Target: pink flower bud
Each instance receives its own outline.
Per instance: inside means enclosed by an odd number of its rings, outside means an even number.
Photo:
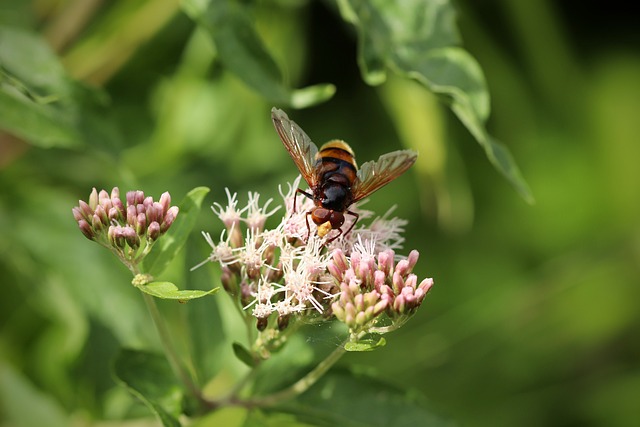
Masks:
[[[76,207],[72,208],[72,211],[74,218],[77,222],[81,220],[84,220],[85,218],[81,211],[79,207]]]
[[[105,211],[108,212],[113,206],[111,199],[108,197],[104,198],[100,198],[99,203],[100,207],[101,205]]]
[[[378,269],[382,271],[385,275],[389,275],[393,267],[394,259],[395,255],[394,251],[389,249],[379,253],[378,258]]]
[[[144,192],[140,190],[136,190],[138,191],[135,191],[135,203],[136,205],[140,204],[144,204],[143,203],[145,199]]]
[[[333,260],[330,260],[327,264],[327,269],[329,273],[334,278],[339,282],[342,281],[343,277],[343,272],[336,264]]]
[[[102,222],[102,224],[106,226],[109,225],[109,220],[107,212],[103,207],[102,205],[98,205],[95,211],[95,215],[99,217]]]
[[[429,291],[434,284],[434,280],[431,278],[427,278],[423,280],[422,280],[419,286],[419,288],[423,290],[425,294]]]
[[[365,313],[362,311],[361,311],[357,313],[355,317],[355,324],[359,326],[361,326],[365,324],[367,320]]]
[[[393,310],[398,314],[403,314],[406,310],[406,304],[404,296],[400,295],[399,295],[394,299],[393,306]]]
[[[334,302],[331,306],[333,313],[337,319],[343,322],[345,321],[346,313],[342,306],[337,302]]]
[[[94,213],[94,209],[90,207],[90,205],[85,202],[81,200],[79,202],[79,208],[85,219],[87,219],[87,220],[92,217]],[[96,204],[97,206],[97,201]]]
[[[408,258],[407,258],[409,265],[409,270],[412,271],[415,266],[416,265],[419,258],[419,252],[416,250],[412,250],[409,254]]]
[[[357,272],[357,276],[362,282],[367,283],[371,282],[373,278],[373,271],[370,267],[370,264],[362,261],[363,260],[360,260],[356,272]]]
[[[93,210],[97,207],[98,203],[98,193],[95,187],[91,190],[93,191],[90,194],[88,207],[89,205],[92,210]]]
[[[110,221],[113,220],[118,220],[121,218],[120,213],[120,212],[116,207],[112,207],[109,211],[108,213],[108,217]]]
[[[335,266],[343,272],[344,272],[349,268],[348,261],[344,253],[341,249],[335,249],[332,253],[332,259],[335,264]]]
[[[365,294],[364,295],[364,302],[365,306],[373,306],[378,300],[380,296],[380,294],[376,291],[374,290]]]
[[[108,230],[108,236],[110,241],[113,246],[124,250],[125,244],[125,240],[124,236],[122,232],[122,227],[118,226],[110,226]]]
[[[93,240],[95,236],[93,231],[89,223],[84,219],[80,219],[79,221],[78,219],[78,225],[82,234],[86,237],[91,240]]]
[[[142,203],[145,207],[146,208],[154,204],[153,199],[151,196],[145,197]]]
[[[404,259],[398,262],[395,269],[395,273],[399,273],[402,277],[406,276],[409,272],[409,264],[408,260]]]
[[[358,294],[354,296],[353,302],[357,311],[361,311],[364,310],[365,307],[364,302],[364,298],[362,294]]]
[[[150,240],[153,241],[157,240],[161,233],[160,232],[160,227],[159,223],[154,221],[150,224],[149,225],[147,229],[147,235]]]
[[[345,323],[349,324],[350,323],[355,319],[355,314],[356,316],[357,311],[355,307],[352,303],[348,302],[344,307],[345,313]]]
[[[135,205],[128,205],[127,207],[126,216],[126,220],[127,224],[133,226],[136,224],[137,216],[137,210]]]
[[[161,196],[159,202],[162,207],[162,215],[164,216],[167,212],[170,207],[171,201],[171,197],[169,193],[170,192],[164,192]]]
[[[123,230],[123,235],[127,243],[132,249],[136,249],[139,248],[141,242],[139,237],[133,228],[129,227],[124,227]]]
[[[120,213],[123,217],[126,211],[126,210],[120,198],[116,197],[112,197],[112,204]]]
[[[165,233],[173,223],[175,220],[179,212],[179,207],[177,206],[174,206],[170,207],[166,214],[162,223],[161,224],[161,233]]]
[[[102,189],[98,194],[98,202],[100,203],[105,199],[110,199],[110,197],[106,190]]]
[[[127,207],[133,206],[137,205],[136,198],[136,191],[130,191],[126,193],[126,197]]]
[[[92,217],[91,225],[94,231],[99,233],[100,232],[104,229],[104,225],[102,221],[102,220],[98,214],[94,214]]]
[[[366,322],[370,321],[374,316],[374,307],[372,306],[370,306],[366,308],[366,310],[362,313],[364,313],[366,320]]]
[[[120,195],[119,188],[117,187],[113,187],[110,196],[112,200],[115,199],[119,199]]]
[[[163,208],[161,204],[157,202],[155,202],[148,208],[147,209],[147,215],[149,219],[149,223],[150,222],[154,221],[161,222],[164,217]]]
[[[404,286],[404,281],[402,277],[401,273],[396,270],[393,275],[392,281],[393,291],[397,294],[399,294],[402,290]]]
[[[136,218],[135,229],[136,233],[140,236],[144,235],[146,233],[147,223],[147,218],[145,214],[143,213],[139,213]]]
[[[351,254],[350,260],[351,264],[351,267],[356,273],[359,269],[360,262],[361,260],[361,256],[359,253],[355,252]]]
[[[408,287],[412,289],[413,291],[417,286],[417,276],[414,274],[410,274],[406,279],[404,285],[406,287]]]
[[[380,314],[386,310],[389,304],[389,299],[385,298],[377,302],[373,308],[373,315],[374,317]]]
[[[374,273],[374,287],[379,293],[382,286],[385,285],[386,279],[386,273],[381,270],[376,270]]]

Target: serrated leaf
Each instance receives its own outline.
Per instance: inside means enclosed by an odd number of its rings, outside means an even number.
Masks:
[[[161,237],[155,244],[152,250],[145,258],[143,262],[145,272],[155,277],[159,276],[184,245],[189,235],[196,223],[199,212],[204,198],[210,190],[206,187],[197,187],[190,191],[181,202],[179,205],[180,210],[178,215],[166,234]]]
[[[345,344],[345,350],[351,352],[357,352],[372,351],[385,346],[386,342],[385,338],[381,336],[370,336],[370,337],[360,340],[356,342],[349,342]]]
[[[489,94],[482,70],[477,62],[468,52],[457,46],[459,39],[454,20],[455,14],[452,4],[447,0],[440,1],[418,0],[407,2],[391,2],[384,0],[339,0],[340,11],[344,19],[355,25],[359,39],[359,62],[364,80],[373,86],[385,82],[387,69],[391,69],[401,75],[417,81],[442,98],[483,148],[489,160],[507,179],[526,201],[533,203],[532,194],[506,147],[495,143],[486,130],[485,123],[490,111]]]
[[[325,375],[318,383],[295,400],[272,409],[278,413],[284,412],[295,414],[298,420],[318,426],[379,427],[451,426],[452,423],[442,419],[431,411],[424,397],[383,382],[369,376],[334,370]]]
[[[232,346],[234,353],[238,359],[250,367],[256,367],[256,361],[251,353],[248,349],[238,342],[233,342]]]
[[[164,427],[181,427],[177,417],[181,413],[182,390],[164,356],[153,353],[128,349],[123,349],[114,360],[113,370],[116,380],[123,385],[133,394],[141,400],[161,421]]]
[[[164,281],[157,281],[138,286],[141,291],[158,298],[165,299],[177,300],[181,302],[185,302],[212,294],[218,291],[220,288],[214,288],[208,291],[198,290],[179,290],[176,285],[170,282]]]
[[[283,75],[275,61],[264,45],[255,28],[248,6],[240,2],[231,2],[224,0],[212,0],[207,3],[200,0],[188,0],[183,3],[183,10],[201,26],[205,29],[211,37],[216,49],[218,57],[225,66],[245,83],[273,103],[303,108],[323,102],[331,98],[335,92],[335,86],[328,84],[321,84],[300,89],[291,89],[284,81]]]

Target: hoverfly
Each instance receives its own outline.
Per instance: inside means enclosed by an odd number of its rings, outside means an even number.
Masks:
[[[280,138],[312,192],[297,189],[295,193],[300,193],[314,202],[315,207],[306,213],[307,228],[310,234],[309,215],[317,226],[318,237],[324,237],[332,230],[338,230],[337,234],[327,241],[331,242],[342,234],[346,235],[352,230],[359,218],[358,214],[349,210],[350,206],[369,195],[398,177],[414,164],[418,154],[410,150],[400,150],[382,155],[377,161],[366,162],[358,169],[353,151],[347,143],[341,140],[333,140],[326,143],[319,150],[303,130],[281,110],[272,108],[272,120]],[[356,218],[344,234],[341,228],[345,220],[345,213]]]

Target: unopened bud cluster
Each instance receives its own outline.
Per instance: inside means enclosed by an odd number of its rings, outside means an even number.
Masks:
[[[388,249],[379,253],[375,258],[371,251],[363,250],[367,245],[359,244],[348,259],[341,249],[334,250],[327,266],[329,272],[339,284],[340,290],[339,298],[330,306],[336,318],[346,324],[353,333],[369,330],[376,325],[380,315],[385,313],[392,321],[405,318],[413,313],[420,305],[433,283],[433,279],[429,278],[422,280],[418,285],[417,276],[411,272],[418,259],[419,255],[417,251],[412,251],[408,258],[395,263],[393,250]]]
[[[118,187],[114,187],[110,194],[105,190],[98,191],[94,187],[87,202],[80,200],[78,206],[72,209],[74,217],[78,224],[80,230],[87,238],[113,250],[125,261],[139,261],[149,250],[152,244],[167,231],[174,221],[179,211],[178,206],[171,206],[171,198],[168,192],[162,194],[159,201],[155,202],[151,196],[146,197],[142,191],[130,191],[126,193],[125,204],[121,200]]]

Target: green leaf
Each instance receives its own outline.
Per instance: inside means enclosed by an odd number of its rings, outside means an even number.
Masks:
[[[141,400],[161,421],[164,427],[181,427],[177,417],[181,413],[182,391],[167,361],[164,356],[148,352],[128,349],[123,349],[115,359],[113,371],[117,381],[126,387],[133,394]]]
[[[217,292],[220,288],[214,288],[208,291],[198,290],[179,290],[176,285],[170,282],[164,281],[158,281],[138,286],[141,291],[158,298],[165,299],[177,300],[181,302],[185,302],[194,299],[200,298]]]
[[[180,210],[178,215],[166,234],[161,237],[155,244],[151,251],[145,258],[143,262],[144,267],[144,271],[157,278],[165,269],[169,263],[177,254],[181,250],[196,222],[204,197],[210,190],[206,187],[197,187],[190,191],[185,197],[179,205]]]
[[[256,361],[251,353],[248,349],[238,342],[234,342],[232,345],[234,353],[238,359],[250,367],[256,367]]]
[[[72,147],[81,145],[82,139],[77,126],[79,109],[71,97],[74,87],[54,53],[41,36],[22,30],[0,25],[0,127],[21,138],[41,147]]]
[[[451,423],[443,420],[431,411],[423,396],[390,385],[369,376],[342,371],[331,371],[309,390],[294,401],[275,408],[274,411],[295,414],[298,419],[316,426],[379,427],[450,426]]]
[[[228,427],[247,427],[246,420],[249,413],[248,409],[236,406],[234,407],[222,407],[194,421],[190,426],[193,427],[217,427],[221,426]]]
[[[352,352],[357,352],[372,351],[385,346],[386,345],[386,341],[384,337],[377,335],[372,335],[367,338],[363,339],[356,342],[349,342],[345,344],[345,350]]]
[[[222,63],[245,83],[273,103],[303,108],[323,102],[331,98],[335,92],[335,86],[328,84],[320,84],[297,90],[289,87],[284,81],[283,75],[275,61],[264,45],[255,28],[248,6],[240,2],[231,2],[224,0],[212,0],[207,3],[201,0],[188,0],[182,3],[184,11],[201,26],[205,29],[211,37],[216,48],[217,54]]]
[[[340,11],[344,19],[355,25],[359,36],[359,62],[364,80],[373,86],[385,82],[388,69],[419,82],[442,98],[483,148],[489,160],[507,179],[526,201],[533,203],[533,196],[508,150],[493,140],[486,131],[485,122],[490,112],[489,94],[481,68],[475,59],[467,52],[458,46],[459,38],[454,20],[455,14],[452,4],[446,0],[441,1],[417,0],[409,2],[391,2],[384,0],[357,1],[353,0],[339,0]]]

